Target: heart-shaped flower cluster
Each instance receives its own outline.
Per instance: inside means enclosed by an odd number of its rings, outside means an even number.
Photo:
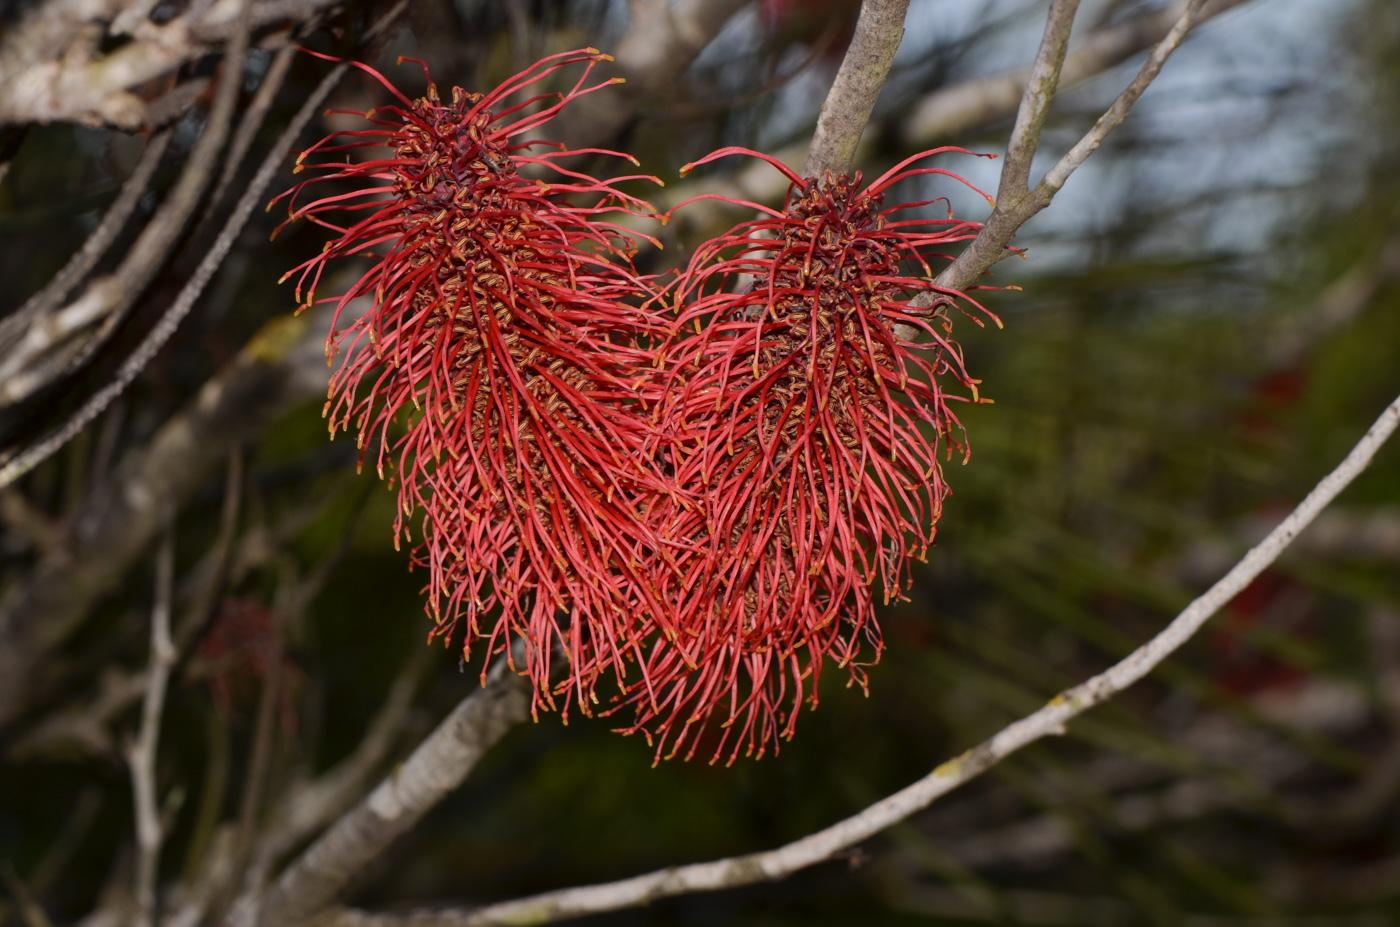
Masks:
[[[337,304],[327,356],[343,353],[325,408],[332,433],[354,427],[361,449],[399,492],[396,543],[418,531],[415,561],[426,567],[434,635],[482,644],[487,656],[522,650],[538,708],[631,713],[622,730],[645,733],[661,757],[712,746],[714,758],[764,752],[793,733],[798,707],[816,703],[819,675],[828,656],[860,685],[883,648],[872,606],[907,589],[910,558],[926,556],[946,494],[941,461],[968,453],[951,401],[978,398],[957,345],[949,339],[951,305],[980,306],[931,282],[943,247],[975,236],[978,224],[906,212],[930,203],[882,204],[888,187],[913,175],[949,172],[903,162],[868,186],[856,177],[803,178],[760,153],[793,181],[783,210],[745,203],[759,216],[702,245],[678,274],[642,275],[632,265],[640,242],[658,243],[619,224],[619,214],[652,215],[650,204],[618,188],[641,175],[595,178],[564,161],[578,155],[629,155],[541,143],[533,132],[573,99],[614,82],[588,82],[604,55],[590,49],[549,56],[484,96],[454,89],[450,104],[434,88],[412,101],[371,69],[399,103],[363,114],[370,128],[334,134],[301,154],[297,165],[319,173],[286,193],[290,221],[306,217],[335,235],[320,254],[297,268],[299,301]],[[314,290],[332,258],[366,256],[374,262],[343,294],[318,300]],[[565,92],[528,94],[528,88],[570,64],[583,72]],[[327,180],[344,188],[297,205],[306,190]],[[363,298],[370,309],[342,326],[343,309]],[[745,149],[723,149],[698,164]]]

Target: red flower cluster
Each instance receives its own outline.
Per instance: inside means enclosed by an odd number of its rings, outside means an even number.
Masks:
[[[910,557],[925,557],[946,492],[939,456],[967,453],[941,381],[952,379],[977,395],[958,348],[928,316],[909,302],[923,292],[950,302],[960,294],[937,289],[927,262],[935,249],[976,236],[979,225],[952,218],[899,218],[919,202],[882,208],[884,190],[909,176],[948,171],[910,168],[912,157],[864,188],[860,176],[804,180],[767,155],[730,147],[696,164],[739,151],[766,159],[793,181],[784,211],[746,203],[759,216],[700,246],[675,288],[678,334],[667,346],[662,395],[664,441],[677,499],[700,501],[652,517],[668,548],[681,552],[674,567],[660,573],[658,586],[690,658],[665,664],[668,674],[651,682],[666,692],[664,703],[634,697],[638,727],[672,739],[672,753],[691,743],[717,707],[728,714],[716,753],[756,752],[792,733],[803,699],[815,706],[822,663],[829,656],[864,688],[864,665],[877,661],[883,647],[871,602],[877,579],[886,603],[908,586]],[[928,344],[914,344],[915,332],[927,334]]]
[[[910,158],[864,188],[858,175],[805,180],[768,158],[794,182],[782,212],[745,204],[763,215],[702,246],[674,279],[644,278],[632,268],[638,237],[607,221],[606,213],[651,211],[617,185],[637,175],[600,180],[558,163],[580,152],[521,138],[573,99],[611,82],[588,85],[594,49],[550,56],[484,96],[456,91],[446,104],[431,84],[426,97],[365,114],[374,128],[335,134],[303,154],[298,164],[323,173],[288,192],[289,220],[307,217],[337,236],[296,271],[309,304],[328,262],[338,256],[375,255],[374,266],[335,300],[337,320],[353,299],[372,307],[345,327],[333,329],[327,352],[345,354],[326,405],[331,431],[355,426],[363,457],[372,443],[381,475],[398,483],[400,513],[395,540],[421,526],[416,559],[429,569],[429,608],[448,637],[465,624],[465,648],[482,638],[489,656],[522,641],[537,706],[591,712],[604,675],[617,687],[604,712],[629,709],[636,715],[625,728],[656,741],[657,756],[693,753],[716,710],[725,716],[714,756],[759,753],[793,732],[798,707],[815,703],[826,656],[861,683],[882,648],[872,600],[878,585],[887,602],[909,584],[909,557],[924,557],[947,490],[939,461],[966,450],[943,384],[954,380],[976,398],[976,385],[948,337],[948,307],[962,294],[938,290],[928,263],[938,248],[974,236],[976,223],[903,216],[926,202],[883,207],[885,189],[904,178],[946,170],[912,167]],[[512,96],[570,63],[584,72],[565,93]],[[312,183],[348,181],[351,186],[298,207],[296,198]],[[933,293],[936,312],[910,306],[919,294]],[[345,155],[387,148],[387,155],[355,161]],[[310,154],[345,158],[305,164]]]
[[[608,212],[650,210],[647,204],[616,189],[628,176],[599,180],[559,163],[577,152],[519,138],[551,118],[566,102],[613,82],[586,85],[590,71],[604,56],[588,49],[549,57],[484,96],[456,89],[447,104],[430,83],[426,97],[411,102],[369,68],[402,104],[363,114],[375,128],[335,134],[301,155],[297,164],[323,172],[288,192],[289,222],[305,217],[337,234],[321,253],[295,270],[309,305],[331,259],[373,252],[378,261],[337,299],[336,318],[354,299],[368,298],[371,310],[330,336],[327,355],[348,354],[332,378],[326,411],[332,433],[355,425],[362,456],[373,442],[381,478],[389,466],[400,493],[396,537],[409,538],[414,514],[421,509],[419,561],[428,567],[429,606],[444,637],[465,622],[466,647],[484,637],[489,653],[508,650],[511,637],[526,641],[526,671],[538,682],[537,695],[553,708],[552,657],[556,643],[569,657],[570,680],[586,711],[597,675],[637,646],[640,540],[647,532],[626,505],[650,478],[637,456],[649,425],[636,411],[635,370],[652,366],[640,340],[664,331],[664,322],[633,306],[652,294],[629,266],[635,240],[604,218]],[[507,104],[508,98],[568,64],[586,65],[570,90]],[[330,180],[349,182],[350,188],[298,207],[295,200],[309,186]],[[307,156],[358,152],[387,148],[386,156],[306,163]]]

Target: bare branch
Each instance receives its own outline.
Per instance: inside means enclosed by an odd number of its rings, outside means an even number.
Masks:
[[[151,618],[151,656],[139,735],[128,751],[127,761],[131,769],[138,850],[135,889],[138,927],[154,927],[157,919],[157,876],[163,829],[157,798],[156,767],[161,719],[169,676],[176,659],[171,633],[174,561],[173,527],[168,526],[157,556],[156,599]]]
[[[41,756],[79,748],[99,757],[112,751],[112,739],[107,729],[126,709],[144,696],[147,689],[148,671],[122,672],[113,667],[103,673],[96,698],[79,706],[52,712],[19,738],[9,749],[10,758]],[[242,501],[243,466],[241,449],[236,446],[230,451],[220,526],[213,545],[196,574],[201,574],[201,581],[175,633],[177,664],[185,662],[207,623],[225,579],[234,546],[237,523]],[[186,681],[199,677],[198,667],[186,667]],[[10,495],[0,493],[0,505]]]
[[[231,448],[257,434],[281,412],[302,401],[325,395],[324,334],[331,322],[328,306],[293,317],[278,317],[264,326],[233,362],[215,376],[139,450],[122,462],[106,490],[90,497],[75,515],[71,541],[61,554],[44,558],[22,581],[12,584],[0,598],[0,727],[14,722],[36,695],[32,679],[44,655],[67,639],[94,603],[115,586],[160,529],[158,502],[166,498],[180,504],[226,461]],[[111,706],[129,704],[128,684],[144,690],[143,678],[128,679],[110,699]]]
[[[278,52],[264,75],[252,100],[246,109],[234,136],[219,179],[209,200],[208,211],[215,210],[225,194],[262,126],[278,92],[285,81],[298,48],[294,45],[289,44]]]
[[[805,177],[823,178],[827,172],[837,175],[851,171],[858,144],[868,122],[903,37],[908,0],[863,0],[854,35],[831,88],[821,108],[814,135],[802,172]]]
[[[260,884],[277,859],[342,814],[361,796],[375,769],[384,761],[401,732],[402,723],[412,704],[413,694],[433,661],[433,650],[417,647],[396,678],[385,701],[351,755],[315,780],[290,790],[283,797],[273,818],[273,827],[257,848],[252,864],[250,882]]]
[[[1079,0],[1053,0],[1037,54],[1024,90],[1003,163],[998,198],[1023,195],[1026,191],[1032,159],[1037,149],[1050,104],[1057,90]]]
[[[111,246],[136,208],[147,189],[171,138],[171,132],[166,130],[154,134],[147,143],[130,176],[124,183],[117,197],[82,246],[48,284],[13,313],[0,321],[0,349],[8,354],[17,340],[23,336],[35,319],[49,314],[93,268]]]
[[[212,178],[231,126],[241,85],[242,62],[246,47],[246,35],[230,47],[222,79],[204,131],[190,153],[179,179],[113,274],[92,282],[78,299],[62,309],[38,316],[28,322],[22,336],[0,365],[0,407],[19,403],[88,361],[114,331],[178,245],[180,238]],[[81,334],[100,322],[101,328],[81,342],[73,343]]]
[[[4,882],[8,891],[15,900],[25,927],[53,927],[52,923],[35,895],[16,874],[9,860],[1,860],[0,865],[0,881]]]
[[[504,658],[492,669],[482,689],[465,698],[395,771],[289,866],[266,897],[254,921],[261,927],[299,924],[325,908],[363,867],[383,852],[462,782],[484,753],[509,730],[529,715],[529,682],[507,667]]]
[[[151,359],[164,345],[196,302],[226,256],[277,170],[286,151],[348,66],[342,64],[333,69],[305,102],[265,160],[205,257],[165,313],[132,354],[120,366],[112,382],[97,392],[65,423],[38,443],[0,467],[0,488],[10,484],[56,452],[102,412],[136,377]]]
[[[1036,86],[1037,75],[1050,70],[1051,62],[1041,66],[1047,51],[1044,41],[1008,149],[994,211],[976,238],[934,281],[944,289],[963,291],[976,283],[985,271],[1008,254],[1007,247],[1023,223],[1047,207],[1072,172],[1095,151],[1110,132],[1120,124],[1193,25],[1205,0],[1189,0],[1170,32],[1155,47],[1133,81],[1095,125],[1033,190],[1028,189],[1028,175],[1050,98],[1044,96],[1045,81]],[[1068,26],[1057,24],[1055,15],[1062,2],[1068,5],[1072,0],[1055,0],[1045,36],[1048,41],[1054,28],[1063,28],[1064,36],[1055,38],[1056,44],[1068,39]],[[1058,78],[1059,62],[1052,64]],[[1061,45],[1058,59],[1062,62],[1064,53]]]
[[[1168,58],[1174,53],[1196,21],[1205,0],[1190,0],[1167,36],[1155,46],[1135,78],[1089,131],[1047,174],[1039,186],[1052,195],[1060,190],[1067,179],[1102,143],[1110,133],[1122,123],[1138,99],[1159,73]]]
[[[947,141],[950,137],[983,128],[1015,114],[1031,71],[1029,67],[957,83],[926,95],[912,106],[913,115],[906,119],[896,118],[867,128],[866,138],[875,132],[900,135],[907,146],[920,147]],[[1093,78],[1160,40],[1179,17],[1179,6],[1152,11],[1090,33],[1079,46],[1067,53],[1060,75],[1061,88]],[[770,203],[780,201],[787,187],[787,179],[759,162],[742,166],[730,173],[707,175],[665,188],[652,199],[662,211],[703,193],[716,193],[753,202]],[[736,207],[719,199],[698,200],[674,216],[677,227],[703,229],[720,222]],[[1206,4],[1197,20],[1198,24],[1250,0],[1215,0]],[[799,144],[772,153],[795,170],[806,155],[806,149]]]
[[[337,4],[337,0],[247,0],[246,4],[216,3],[191,4],[186,12],[158,25],[143,12],[144,4],[131,5],[123,0],[50,0],[36,5],[0,42],[0,125],[60,121],[112,126],[129,131],[152,126],[170,97],[187,98],[186,80],[153,102],[145,102],[133,89],[204,55],[221,43],[231,41],[240,30],[240,7],[247,7],[246,26],[254,30],[288,20],[303,21]],[[103,46],[116,46],[104,54]]]
[[[202,874],[168,922],[167,927],[190,927],[203,922],[215,899],[240,881],[252,895],[262,891],[275,864],[289,851],[346,812],[365,794],[372,775],[385,759],[402,732],[402,723],[412,705],[412,696],[424,674],[435,664],[435,654],[429,647],[416,648],[394,682],[385,702],[351,755],[310,783],[295,784],[285,791],[271,815],[244,871],[240,875],[234,825],[222,829],[221,839],[211,841],[212,850],[203,857]]]
[[[300,598],[295,588],[295,565],[282,571],[285,575],[278,593],[279,600],[274,607],[262,684],[254,726],[253,738],[241,798],[236,847],[239,859],[243,858],[251,844],[263,803],[277,729],[277,711],[281,698],[284,653],[283,638],[292,611],[298,608]]]
[[[918,100],[907,119],[895,128],[906,145],[916,147],[937,143],[1015,114],[1031,72],[1028,67],[960,82],[933,92]],[[1080,83],[1121,63],[1131,56],[1150,48],[1168,34],[1180,15],[1183,3],[1172,6],[1148,10],[1114,24],[1097,28],[1067,53],[1061,69],[1059,82],[1062,89]],[[1202,9],[1197,24],[1244,3],[1250,0],[1212,0]]]
[[[550,892],[478,908],[386,915],[350,910],[334,911],[317,921],[318,927],[469,927],[546,922],[643,905],[662,898],[776,880],[829,859],[909,817],[1033,742],[1063,733],[1066,723],[1139,681],[1198,632],[1206,621],[1273,563],[1303,529],[1370,464],[1376,453],[1400,425],[1400,400],[1394,400],[1341,463],[1317,485],[1299,505],[1220,580],[1178,614],[1163,631],[1103,673],[1055,696],[1039,710],[1018,720],[969,751],[936,767],[930,774],[841,822],[773,850],[692,865],[678,866],[619,881]]]

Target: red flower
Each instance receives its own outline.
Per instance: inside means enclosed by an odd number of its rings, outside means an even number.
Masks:
[[[626,731],[644,731],[661,754],[694,753],[709,717],[724,714],[715,755],[762,752],[793,732],[799,705],[814,702],[821,669],[828,655],[859,684],[883,647],[873,612],[874,592],[898,597],[910,582],[908,559],[927,553],[946,492],[940,460],[966,451],[945,382],[978,393],[948,332],[956,294],[935,287],[929,262],[943,245],[975,236],[978,225],[953,219],[902,218],[911,204],[883,207],[884,190],[904,177],[947,172],[901,163],[869,186],[847,177],[793,180],[786,208],[745,223],[702,247],[668,287],[638,275],[631,265],[637,236],[608,221],[607,213],[651,210],[617,187],[634,176],[600,180],[559,163],[576,152],[520,139],[573,99],[610,83],[586,84],[601,54],[586,50],[548,57],[484,96],[454,90],[450,105],[435,90],[412,102],[367,67],[401,102],[365,116],[372,128],[335,134],[303,153],[347,158],[306,165],[323,173],[288,192],[289,222],[303,216],[335,233],[322,253],[296,269],[308,302],[332,258],[370,255],[375,263],[335,301],[337,321],[352,299],[367,299],[370,311],[330,333],[327,353],[346,352],[325,405],[332,432],[355,425],[362,456],[373,449],[380,474],[399,487],[396,539],[421,531],[415,560],[428,568],[429,607],[444,638],[463,624],[466,650],[484,639],[488,656],[522,643],[538,706],[592,710],[600,677],[613,676],[619,689],[604,712],[634,711]],[[566,93],[508,99],[566,65],[582,63],[584,72]],[[328,179],[353,184],[297,207],[302,192]],[[910,301],[931,292],[939,308],[918,310]],[[347,153],[388,152],[354,163]]]
[[[952,219],[901,218],[915,203],[882,208],[884,190],[902,178],[946,171],[908,166],[929,152],[908,159],[863,188],[859,176],[804,180],[772,160],[793,182],[784,212],[746,204],[765,214],[700,247],[678,282],[675,299],[681,310],[658,391],[665,406],[664,446],[658,452],[682,496],[702,500],[687,507],[659,497],[649,511],[653,526],[672,557],[658,565],[656,584],[676,634],[670,645],[653,648],[646,664],[647,686],[633,685],[625,700],[638,711],[634,729],[659,737],[658,751],[693,753],[706,720],[717,710],[727,716],[715,755],[762,752],[793,733],[798,706],[815,700],[823,661],[829,656],[864,688],[864,666],[877,661],[883,647],[871,600],[877,583],[886,602],[909,585],[908,558],[925,556],[946,494],[939,459],[967,453],[950,400],[966,398],[943,391],[950,380],[978,397],[957,345],[948,338],[948,306],[962,295],[935,287],[929,262],[944,245],[976,236],[978,224]],[[941,307],[934,316],[909,304],[923,293],[934,293]],[[721,149],[698,163],[746,149]]]
[[[637,236],[606,220],[608,212],[650,212],[650,205],[617,189],[634,176],[597,179],[560,163],[579,152],[521,137],[551,119],[565,103],[614,82],[586,85],[592,67],[608,57],[590,49],[548,57],[483,96],[455,88],[447,104],[430,82],[426,97],[409,101],[373,69],[359,65],[395,94],[400,103],[364,114],[371,128],[335,134],[302,153],[297,164],[323,172],[288,192],[289,219],[307,218],[335,233],[323,252],[295,270],[308,305],[331,259],[371,254],[374,265],[335,300],[337,320],[350,301],[366,297],[372,308],[328,337],[328,356],[343,350],[347,357],[333,375],[326,411],[332,432],[354,425],[363,457],[372,443],[380,476],[397,483],[400,505],[395,537],[409,538],[416,513],[421,537],[415,559],[428,568],[429,607],[444,638],[463,624],[466,649],[484,639],[488,657],[522,640],[538,703],[550,708],[564,691],[587,712],[598,676],[637,657],[647,618],[658,611],[644,570],[651,531],[630,507],[631,500],[660,486],[639,454],[653,428],[639,404],[638,371],[650,371],[652,356],[638,341],[665,332],[664,320],[635,306],[652,294],[630,265]],[[563,94],[515,95],[568,65],[583,63],[583,73]],[[325,180],[354,185],[298,207],[300,194]],[[553,673],[555,646],[569,657],[565,674]],[[312,155],[369,156],[368,160],[304,161]]]

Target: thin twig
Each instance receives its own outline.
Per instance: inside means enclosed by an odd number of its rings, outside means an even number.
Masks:
[[[1139,681],[1198,632],[1206,621],[1273,563],[1303,529],[1370,464],[1376,453],[1400,425],[1399,397],[1383,413],[1353,449],[1263,541],[1247,553],[1222,579],[1184,609],[1163,631],[1108,670],[1052,698],[1039,710],[1018,720],[969,751],[938,766],[925,777],[840,822],[773,850],[697,864],[673,867],[620,881],[556,891],[477,908],[386,915],[350,910],[333,911],[317,921],[318,927],[481,927],[524,923],[537,924],[647,904],[661,898],[776,880],[833,857],[909,817],[1033,742],[1063,733],[1066,723]]]
[[[255,920],[259,927],[277,927],[299,924],[322,910],[357,874],[450,793],[463,781],[487,750],[529,715],[529,683],[507,667],[504,658],[492,669],[482,689],[463,699],[449,716],[371,794],[343,816],[285,870],[266,897]]]
[[[383,704],[372,720],[351,755],[314,780],[289,790],[279,802],[277,813],[272,816],[272,827],[256,848],[247,879],[249,885],[261,885],[276,861],[295,846],[332,822],[362,797],[370,778],[385,759],[402,733],[403,722],[412,705],[413,695],[430,668],[436,664],[437,654],[428,647],[416,647],[395,679]]]
[[[236,444],[229,452],[219,527],[214,543],[207,558],[207,570],[177,630],[177,645],[182,663],[188,660],[213,618],[217,602],[226,582],[237,536],[237,530],[243,504],[245,463],[242,447]]]
[[[275,98],[285,81],[298,48],[294,44],[290,44],[278,51],[264,75],[235,132],[219,178],[209,199],[206,216],[213,213],[223,198],[263,124]]]
[[[1040,51],[1008,149],[994,211],[974,241],[934,280],[944,290],[963,291],[977,283],[986,270],[1009,254],[1007,247],[1021,226],[1048,205],[1070,175],[1128,115],[1132,107],[1178,47],[1196,19],[1204,0],[1189,0],[1170,32],[1155,46],[1136,77],[1086,135],[1061,160],[1033,190],[1029,188],[1029,171],[1051,96],[1045,95],[1047,86],[1053,94],[1053,83],[1049,79],[1051,68],[1057,82],[1070,24],[1055,18],[1061,6],[1074,7],[1078,0],[1055,0]]]
[[[50,384],[85,365],[109,339],[179,244],[184,230],[212,180],[231,127],[242,83],[243,61],[247,48],[247,33],[242,31],[226,51],[223,74],[205,128],[191,151],[178,180],[114,273],[91,282],[79,297],[65,307],[34,319],[0,368],[0,405],[20,403]],[[101,327],[76,345],[71,342],[96,323]]]
[[[44,288],[29,298],[20,308],[0,322],[0,344],[7,353],[30,327],[34,320],[50,313],[95,266],[106,253],[136,209],[147,190],[171,139],[172,131],[167,129],[155,133],[146,144],[131,174],[123,184],[116,198],[80,248]]]
[[[820,111],[814,135],[803,169],[803,176],[821,179],[829,172],[836,175],[850,172],[860,138],[868,122],[902,39],[909,0],[864,0],[850,45]]]
[[[994,210],[974,241],[934,280],[938,286],[947,289],[964,290],[981,277],[988,267],[1006,255],[1006,246],[1023,223],[1041,209],[1029,192],[1029,172],[1058,82],[1079,0],[1054,0],[1048,15],[1039,50],[1022,98],[1003,164]],[[932,305],[936,299],[922,293],[914,305]]]
[[[195,303],[231,248],[277,170],[288,149],[348,67],[343,64],[335,67],[307,99],[279,138],[230,216],[212,247],[164,315],[132,354],[119,368],[112,382],[92,397],[62,426],[35,445],[0,467],[0,488],[9,485],[59,450],[107,407],[130,384],[168,340]]]
[[[14,742],[9,751],[11,758],[41,756],[47,752],[80,748],[99,756],[109,753],[112,746],[107,727],[146,694],[148,674],[145,670],[126,675],[115,672],[104,674],[97,696],[78,707],[53,712]],[[230,453],[220,525],[213,546],[195,575],[201,575],[201,581],[174,633],[177,655],[175,672],[185,665],[208,624],[217,598],[224,585],[233,550],[242,497],[243,461],[241,450],[236,446]],[[186,682],[193,681],[201,674],[185,667]],[[7,491],[0,493],[0,506],[14,494]]]
[[[1057,90],[1079,0],[1054,0],[1049,11],[1040,46],[1024,91],[1007,148],[998,191],[998,200],[1008,195],[1019,196],[1026,192],[1032,160],[1036,152],[1051,102]]]
[[[929,92],[895,116],[868,125],[865,136],[900,137],[906,149],[951,142],[954,138],[1015,116],[1030,72],[1028,67],[966,80]],[[1061,90],[1099,75],[1153,45],[1169,32],[1183,5],[1151,10],[1109,26],[1103,26],[1086,36],[1082,44],[1067,53],[1060,75]],[[709,174],[667,187],[652,199],[662,212],[701,193],[719,193],[737,199],[763,203],[781,202],[789,180],[759,161],[722,173]],[[739,207],[719,199],[697,200],[673,218],[673,226],[683,229],[704,229],[724,221],[725,216]],[[1215,0],[1206,4],[1197,20],[1197,26],[1207,20],[1252,0]],[[796,171],[807,153],[801,144],[770,152]],[[640,228],[642,219],[623,220]]]
[[[0,860],[0,878],[4,883],[8,891],[14,898],[25,927],[53,927],[52,923],[35,895],[18,876],[9,860]]]
[[[302,600],[298,593],[295,561],[288,556],[280,564],[283,575],[266,644],[263,680],[257,709],[252,748],[244,781],[235,846],[237,860],[244,859],[251,846],[263,805],[277,732],[276,720],[282,697],[284,652],[283,647],[284,634]]]
[[[1138,99],[1157,76],[1168,58],[1174,53],[1194,24],[1206,0],[1190,0],[1167,36],[1156,45],[1134,79],[1090,130],[1046,175],[1039,186],[1051,196],[1060,190],[1070,175],[1091,155],[1097,150],[1109,134],[1123,122]]]
[[[908,107],[908,115],[892,127],[906,146],[916,149],[937,144],[1015,114],[1030,74],[1028,66],[964,80],[928,93]],[[1152,47],[1170,32],[1185,4],[1180,2],[1173,6],[1148,9],[1111,24],[1097,27],[1067,53],[1061,69],[1059,83],[1061,89],[1083,82]],[[1214,0],[1201,9],[1199,23],[1251,0]]]
[[[174,560],[173,526],[168,524],[157,558],[156,598],[151,620],[151,658],[138,738],[128,751],[134,798],[138,854],[135,881],[138,927],[154,927],[157,921],[157,878],[163,830],[156,786],[156,767],[161,719],[170,672],[177,656],[171,636]]]

